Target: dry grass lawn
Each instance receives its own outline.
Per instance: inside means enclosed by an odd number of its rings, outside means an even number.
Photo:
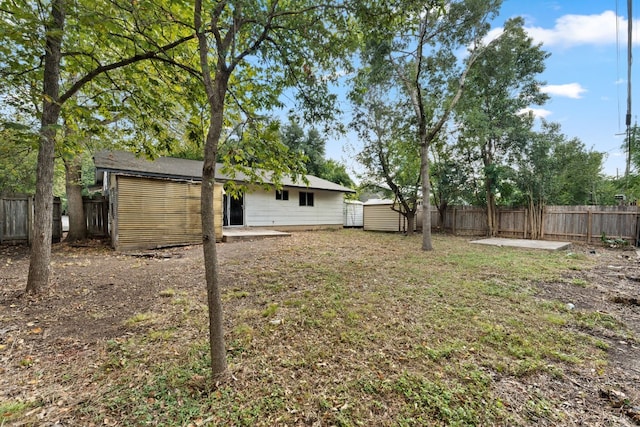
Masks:
[[[550,252],[470,245],[468,239],[435,235],[433,252],[420,251],[420,237],[347,230],[297,233],[290,237],[219,245],[226,338],[232,381],[217,386],[209,384],[206,305],[201,248],[197,246],[132,255],[117,254],[100,245],[77,248],[62,244],[54,247],[53,284],[49,291],[38,299],[22,295],[29,260],[25,248],[0,247],[0,425],[172,425],[299,426],[548,425],[632,425],[640,422],[638,393],[639,319],[638,305],[617,303],[605,298],[612,274],[633,283],[631,269],[639,268],[635,253],[579,247],[570,252]]]

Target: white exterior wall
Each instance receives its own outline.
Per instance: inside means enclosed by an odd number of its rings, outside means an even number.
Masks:
[[[276,200],[275,190],[267,191],[259,189],[245,193],[244,198],[245,225],[250,227],[297,226],[332,225],[343,225],[343,192],[327,191],[314,189],[292,188],[283,188],[289,192],[289,200]],[[299,191],[310,192],[314,194],[314,206],[299,206]]]
[[[364,223],[363,210],[363,203],[358,201],[346,200],[345,199],[343,207],[343,225],[346,227],[363,227]]]

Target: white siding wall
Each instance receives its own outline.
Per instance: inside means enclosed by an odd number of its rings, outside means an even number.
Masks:
[[[263,227],[278,226],[343,225],[343,193],[340,192],[293,188],[283,188],[289,192],[289,200],[276,200],[275,190],[267,191],[260,189],[256,189],[245,194],[244,208],[245,212],[245,225],[250,226]],[[314,196],[314,206],[299,206],[299,191],[313,192]]]
[[[361,227],[364,225],[363,210],[363,203],[356,201],[345,200],[343,207],[343,225],[346,227]]]

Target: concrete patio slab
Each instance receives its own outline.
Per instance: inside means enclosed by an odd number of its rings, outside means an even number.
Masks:
[[[471,243],[495,246],[501,246],[534,249],[539,249],[553,251],[569,249],[571,246],[571,242],[547,241],[537,240],[519,239],[497,238],[488,238],[479,240],[471,241]]]
[[[243,228],[223,228],[223,242],[231,242],[243,240],[252,240],[264,238],[279,237],[283,237],[290,236],[290,233],[273,230],[265,229]]]

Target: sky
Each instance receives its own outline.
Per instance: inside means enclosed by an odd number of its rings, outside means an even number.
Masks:
[[[625,173],[626,153],[623,149],[627,103],[627,0],[505,0],[499,16],[493,22],[493,31],[498,31],[507,19],[521,15],[525,21],[525,28],[534,41],[543,43],[542,48],[552,55],[546,60],[546,70],[539,78],[546,83],[542,89],[551,97],[545,105],[535,107],[534,113],[548,121],[560,123],[564,134],[570,138],[578,138],[588,149],[604,153],[605,157],[602,172],[609,176],[621,176]],[[350,171],[362,170],[354,158],[359,144],[354,135],[350,135],[345,139],[327,140],[326,155],[345,164]],[[636,122],[640,113],[640,62],[632,67],[632,123]],[[633,56],[640,44],[640,2],[633,1]]]

